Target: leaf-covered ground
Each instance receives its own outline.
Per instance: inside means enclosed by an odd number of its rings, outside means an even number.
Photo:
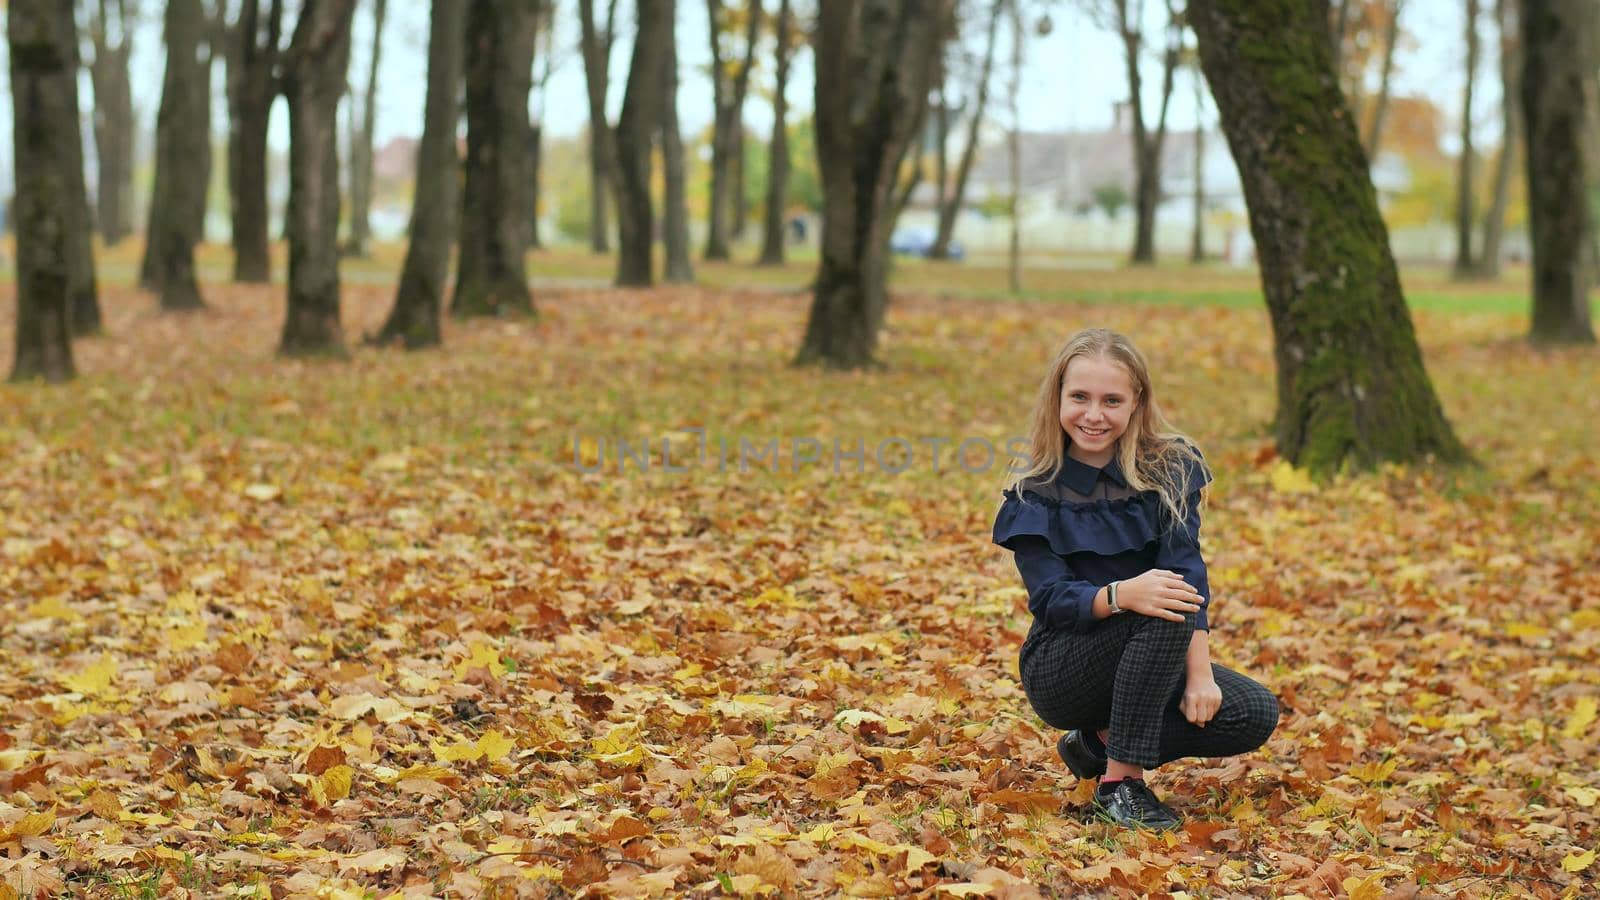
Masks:
[[[126,287],[105,288],[109,334],[76,345],[82,378],[66,388],[0,386],[0,897],[43,895],[759,895],[1584,896],[1596,887],[1600,610],[1600,359],[1592,349],[1537,354],[1518,341],[1526,320],[1498,313],[1419,309],[1418,331],[1447,413],[1484,468],[1452,477],[1400,468],[1315,488],[1271,457],[1273,372],[1266,314],[1259,308],[999,302],[908,294],[894,298],[879,374],[790,370],[809,298],[767,290],[541,291],[538,321],[449,324],[445,350],[421,354],[357,349],[346,364],[274,360],[282,290],[215,287],[209,313],[172,319]],[[1241,759],[1174,763],[1153,777],[1189,824],[1165,839],[1098,825],[1017,685],[1015,656],[1029,616],[1011,556],[988,541],[1005,461],[954,455],[961,440],[1019,436],[1043,366],[1066,334],[1091,323],[1130,331],[1150,356],[1171,418],[1199,440],[1218,473],[1206,521],[1216,658],[1256,675],[1284,699],[1284,722],[1264,750]],[[390,289],[356,283],[346,286],[346,325],[353,339],[382,320]],[[914,450],[902,472],[880,470],[877,446],[898,436]],[[651,471],[616,463],[617,440],[650,441]],[[10,368],[12,297],[0,287],[0,365]],[[778,460],[739,461],[741,437],[758,449],[778,438]],[[795,463],[793,441],[817,439],[821,461]],[[660,469],[660,437],[674,436],[672,461],[689,472]],[[1140,290],[1125,272],[1095,276],[1112,290]],[[709,437],[705,461],[691,460],[692,427]]]

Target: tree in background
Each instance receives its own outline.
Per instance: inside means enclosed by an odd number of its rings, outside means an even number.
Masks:
[[[133,231],[133,166],[132,153],[134,125],[129,75],[129,62],[138,15],[137,5],[120,0],[113,5],[104,0],[98,0],[98,5],[88,8],[88,28],[93,54],[89,64],[94,99],[93,124],[99,175],[96,203],[98,229],[106,246],[118,244]]]
[[[370,254],[370,214],[373,190],[373,136],[375,124],[377,81],[387,0],[373,0],[372,24],[373,30],[367,78],[361,103],[359,121],[356,116],[353,91],[350,109],[349,152],[351,212],[349,234],[345,253],[363,258]]]
[[[548,86],[556,70],[555,16],[556,6],[555,0],[547,0],[536,5],[538,23],[536,27],[535,56],[541,73],[533,79],[531,93],[536,99],[540,113],[530,120],[528,132],[529,138],[528,156],[530,169],[527,216],[527,248],[532,249],[543,249],[540,230],[540,210],[542,199],[544,135],[542,121],[548,109]]]
[[[1521,12],[1522,64],[1521,83],[1533,266],[1532,341],[1544,343],[1594,343],[1595,337],[1588,309],[1592,270],[1591,220],[1585,130],[1591,125],[1586,109],[1586,83],[1596,68],[1593,0],[1523,0]]]
[[[1457,245],[1453,274],[1459,280],[1478,276],[1478,267],[1473,257],[1474,195],[1474,172],[1475,154],[1472,135],[1472,102],[1479,60],[1478,13],[1478,0],[1465,0],[1465,48],[1463,100],[1460,128],[1461,149],[1458,160],[1456,209]]]
[[[458,160],[456,149],[457,101],[464,49],[464,5],[458,0],[432,0],[423,134],[418,148],[415,189],[409,229],[409,242],[393,309],[372,342],[382,344],[401,342],[407,350],[438,345],[441,339],[441,323],[452,242],[456,233]]]
[[[1511,192],[1511,177],[1520,135],[1520,41],[1517,35],[1516,0],[1496,0],[1495,11],[1500,37],[1501,114],[1502,128],[1501,142],[1495,165],[1492,199],[1485,215],[1483,244],[1479,264],[1481,274],[1487,278],[1498,277],[1505,221]]]
[[[821,255],[806,332],[794,363],[848,369],[880,365],[874,356],[887,305],[886,284],[889,234],[893,224],[892,191],[900,165],[921,121],[952,0],[821,0],[814,34],[816,143],[824,194]]]
[[[76,377],[71,345],[71,314],[68,263],[68,211],[72,197],[61,147],[78,128],[70,96],[76,91],[76,68],[69,46],[76,41],[75,31],[67,28],[71,6],[54,0],[10,0],[7,15],[16,176],[14,216],[17,239],[17,312],[14,364],[11,381],[40,379],[58,383]]]
[[[786,93],[790,65],[795,48],[793,35],[801,31],[793,21],[790,0],[781,0],[774,27],[774,59],[773,128],[768,147],[768,169],[763,221],[763,239],[759,265],[782,265],[785,257],[786,213],[790,164],[787,134],[787,106]]]
[[[533,314],[534,308],[525,273],[527,188],[529,174],[528,103],[538,14],[529,0],[471,0],[466,19],[465,97],[468,132],[460,230],[457,278],[451,309],[454,316]]]
[[[290,183],[287,222],[289,248],[287,312],[279,353],[288,356],[344,356],[337,246],[340,200],[337,151],[337,104],[344,90],[350,52],[350,36],[355,0],[304,0],[289,48],[284,55],[284,91],[288,101],[290,133]]]
[[[928,252],[929,258],[944,259],[949,257],[949,247],[954,235],[954,226],[962,205],[969,175],[975,158],[979,135],[988,100],[990,78],[995,56],[998,27],[1006,6],[1006,0],[993,0],[988,11],[984,54],[971,87],[975,94],[974,106],[969,115],[966,139],[954,176],[954,183],[947,188],[946,143],[948,104],[943,101],[948,94],[949,66],[940,66],[946,82],[941,88],[939,143],[936,156],[937,222],[934,240]],[[946,46],[952,50],[960,46],[958,41],[952,41]]]
[[[85,177],[85,160],[81,131],[78,124],[81,120],[76,73],[80,69],[79,41],[73,3],[61,2],[55,7],[62,21],[57,33],[64,42],[65,57],[73,75],[66,100],[73,127],[63,134],[57,152],[66,175],[65,211],[68,287],[72,333],[77,336],[99,334],[102,326],[92,248],[92,221]]]
[[[1316,5],[1290,0],[1192,0],[1187,13],[1197,36],[1201,58],[1243,186],[1273,330],[1279,394],[1274,431],[1280,456],[1321,474],[1348,466],[1369,467],[1383,460],[1463,462],[1468,456],[1444,416],[1424,367],[1356,129],[1345,113],[1325,24]]]
[[[654,217],[650,191],[651,173],[651,141],[659,126],[663,97],[660,83],[672,36],[672,4],[667,0],[639,0],[636,33],[623,103],[615,133],[619,238],[619,257],[615,282],[618,286],[649,287],[653,281],[651,251]]]
[[[663,241],[666,254],[665,280],[670,283],[689,283],[694,281],[688,243],[688,222],[685,179],[685,155],[678,122],[677,97],[679,80],[677,56],[675,46],[675,4],[668,0],[669,9],[666,15],[669,34],[666,42],[662,84],[662,107],[660,127],[664,174],[664,188]]]
[[[761,0],[748,0],[743,12],[744,35],[743,60],[731,59],[727,41],[735,12],[718,0],[707,0],[710,41],[714,116],[713,121],[710,197],[707,218],[707,234],[704,256],[705,260],[725,260],[729,258],[729,233],[735,206],[743,203],[742,191],[736,190],[734,167],[740,165],[743,125],[742,112],[756,56],[763,12]]]
[[[226,54],[226,85],[229,115],[228,174],[234,270],[233,280],[243,283],[265,283],[270,280],[269,219],[267,200],[267,135],[271,105],[281,89],[276,74],[281,53],[282,0],[271,0],[264,21],[260,11],[263,0],[243,0],[237,22],[229,29]]]
[[[617,163],[613,132],[607,118],[605,109],[609,83],[609,60],[615,34],[615,17],[617,0],[608,0],[606,18],[603,29],[595,21],[593,0],[578,0],[580,27],[580,50],[584,64],[589,114],[590,204],[590,247],[595,254],[609,252],[609,216],[610,198],[615,192]]]
[[[1204,150],[1205,140],[1204,111],[1206,87],[1197,51],[1185,46],[1183,55],[1186,66],[1191,75],[1195,113],[1196,117],[1193,135],[1193,176],[1192,209],[1193,223],[1191,237],[1190,262],[1197,264],[1205,262],[1204,227],[1205,193],[1204,186]]]
[[[164,12],[163,38],[166,49],[165,75],[157,123],[156,158],[156,180],[163,193],[151,203],[149,221],[151,280],[160,292],[160,307],[168,311],[188,311],[203,308],[194,266],[194,248],[201,238],[211,149],[208,122],[210,80],[203,70],[209,67],[209,56],[202,53],[208,25],[200,0],[168,0]]]
[[[1400,17],[1404,0],[1338,0],[1330,12],[1330,37],[1333,60],[1348,107],[1358,127],[1369,162],[1375,160],[1389,112],[1396,49],[1401,36]],[[1368,114],[1367,78],[1375,62],[1378,68],[1378,88]]]

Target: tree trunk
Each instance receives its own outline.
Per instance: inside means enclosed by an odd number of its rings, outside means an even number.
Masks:
[[[210,100],[207,80],[201,71],[208,63],[199,53],[208,25],[200,0],[169,0],[165,8],[163,29],[166,57],[162,97],[158,114],[156,158],[157,175],[166,192],[160,203],[153,203],[150,230],[154,247],[154,282],[159,285],[161,309],[168,311],[189,311],[204,308],[195,275],[194,248],[200,239],[199,228],[203,223],[206,186],[205,179],[188,174],[209,171],[210,144],[206,113]]]
[[[1193,215],[1194,221],[1191,240],[1190,261],[1195,264],[1204,263],[1206,255],[1204,241],[1204,128],[1202,115],[1205,91],[1203,74],[1196,60],[1193,70],[1193,85],[1196,115],[1194,135],[1193,202]]]
[[[1365,145],[1365,153],[1370,165],[1377,157],[1390,98],[1394,58],[1399,36],[1399,20],[1404,0],[1393,0],[1387,25],[1379,88],[1375,101],[1371,126]]]
[[[1479,52],[1479,43],[1477,31],[1478,0],[1465,0],[1466,38],[1466,52],[1461,129],[1461,153],[1458,166],[1457,185],[1457,250],[1453,275],[1458,279],[1474,277],[1476,267],[1472,252],[1472,240],[1475,215],[1474,202],[1474,152],[1472,134],[1472,102]]]
[[[1010,0],[1012,31],[1012,73],[1009,88],[1009,101],[1011,120],[1008,138],[1010,236],[1008,251],[1008,288],[1014,294],[1022,292],[1020,203],[1021,199],[1020,99],[1021,73],[1023,68],[1025,31],[1022,18],[1021,0]]]
[[[1595,336],[1590,317],[1591,270],[1588,258],[1592,227],[1587,180],[1585,82],[1594,69],[1592,0],[1523,0],[1521,30],[1523,51],[1521,96],[1524,119],[1526,166],[1533,265],[1532,341],[1544,343],[1594,343]]]
[[[651,169],[651,139],[659,127],[663,96],[660,83],[672,36],[672,4],[667,0],[639,0],[636,37],[615,138],[618,166],[618,194],[619,254],[616,285],[647,287],[653,283],[651,249],[654,218],[650,191]]]
[[[604,31],[599,31],[594,20],[593,0],[579,0],[580,26],[580,48],[585,70],[589,118],[590,199],[591,203],[590,240],[592,253],[608,253],[610,248],[609,212],[616,182],[616,153],[613,134],[605,110],[609,81],[609,60],[614,34],[616,0],[610,0]]]
[[[528,152],[529,182],[527,220],[527,248],[533,250],[543,249],[539,226],[541,195],[542,163],[542,124],[530,120],[528,130]]]
[[[456,233],[458,160],[456,149],[457,102],[464,49],[464,5],[458,0],[432,0],[423,133],[417,154],[415,190],[409,228],[409,242],[393,309],[373,342],[381,344],[402,343],[408,350],[438,345],[441,340],[441,321],[452,243]]]
[[[954,185],[939,208],[936,235],[928,254],[930,258],[945,259],[949,258],[949,245],[953,237],[954,226],[962,205],[979,138],[979,133],[987,102],[989,82],[995,53],[998,26],[1005,8],[1006,0],[994,0],[986,40],[986,46],[977,86],[976,102],[970,118],[966,143],[957,166]]]
[[[1137,22],[1130,21],[1126,0],[1117,0],[1118,23],[1125,47],[1125,60],[1130,91],[1129,97],[1134,141],[1135,167],[1135,239],[1129,262],[1138,265],[1153,264],[1156,258],[1154,244],[1154,227],[1161,191],[1161,168],[1167,116],[1178,57],[1178,46],[1172,41],[1178,33],[1177,14],[1169,3],[1168,42],[1163,58],[1163,74],[1160,113],[1153,133],[1146,126],[1144,120],[1139,56],[1142,39]]]
[[[814,37],[816,147],[824,198],[820,261],[806,333],[794,363],[844,369],[881,366],[874,355],[887,307],[886,279],[889,235],[892,228],[891,192],[902,160],[920,125],[951,0],[821,0]]]
[[[775,91],[773,103],[773,128],[768,151],[769,162],[764,219],[763,245],[759,265],[780,265],[784,264],[786,230],[785,215],[790,164],[786,128],[787,103],[785,95],[791,58],[790,35],[790,0],[781,0],[775,30]]]
[[[721,39],[724,32],[723,16],[724,10],[721,0],[707,0],[710,37],[714,116],[713,123],[710,195],[707,222],[707,240],[703,255],[705,260],[725,260],[729,258],[730,230],[736,216],[734,206],[743,204],[741,181],[734,167],[739,167],[742,148],[742,109],[756,52],[762,15],[761,0],[749,0],[744,61],[731,76],[722,52]]]
[[[70,95],[75,92],[76,70],[67,46],[75,37],[64,34],[63,8],[70,11],[71,5],[60,0],[11,0],[7,13],[16,176],[14,206],[17,262],[17,310],[13,382],[41,379],[59,383],[76,377],[71,345],[71,296],[69,292],[68,207],[71,202],[70,180],[60,149],[77,128]]]
[[[350,32],[356,0],[305,0],[284,63],[284,86],[289,108],[290,142],[290,187],[288,205],[288,307],[279,353],[286,356],[346,356],[341,325],[337,236],[340,204],[337,151],[337,106],[345,85],[350,51]]]
[[[670,283],[690,283],[694,281],[694,274],[690,260],[688,241],[688,221],[685,191],[685,155],[680,133],[677,110],[678,66],[675,44],[675,12],[672,0],[666,0],[668,7],[666,14],[668,34],[665,50],[661,123],[661,137],[665,187],[663,240],[666,257],[665,280]]]
[[[96,53],[90,67],[94,99],[94,132],[99,171],[96,221],[106,247],[114,246],[130,235],[132,231],[133,170],[131,151],[134,127],[129,76],[129,61],[132,45],[132,26],[123,3],[118,1],[114,41],[108,0],[101,0],[90,31]]]
[[[465,96],[468,128],[458,270],[452,310],[455,317],[529,315],[535,312],[526,276],[526,188],[529,169],[527,128],[532,59],[538,21],[533,5],[525,0],[473,0],[468,7],[466,23]]]
[[[98,334],[102,328],[102,317],[99,304],[92,248],[93,225],[87,190],[76,75],[80,64],[79,44],[73,4],[63,3],[57,8],[63,19],[60,32],[66,42],[66,60],[73,73],[67,100],[73,126],[69,133],[64,133],[58,152],[66,169],[66,204],[68,286],[72,333],[77,336]]]
[[[1243,185],[1273,329],[1278,391],[1275,431],[1280,456],[1322,475],[1347,465],[1365,469],[1385,460],[1457,462],[1469,458],[1444,416],[1425,370],[1356,130],[1344,108],[1326,37],[1326,26],[1311,3],[1248,0],[1197,0],[1189,5],[1190,22],[1198,36],[1200,56]]]
[[[351,210],[349,242],[345,250],[348,255],[363,257],[370,255],[370,212],[373,196],[373,137],[375,125],[375,105],[382,33],[386,10],[386,0],[374,0],[373,17],[373,31],[368,73],[358,126],[352,129],[349,150]]]
[[[280,89],[273,73],[278,63],[282,16],[282,0],[271,0],[264,35],[261,28],[259,0],[245,0],[227,52],[227,88],[229,111],[228,172],[235,283],[266,283],[270,281],[269,220],[267,193],[267,133],[272,103]]]
[[[1501,39],[1500,55],[1502,134],[1501,145],[1496,164],[1492,201],[1485,217],[1483,246],[1479,263],[1482,274],[1489,278],[1498,278],[1506,214],[1509,200],[1513,162],[1519,142],[1520,128],[1519,96],[1520,44],[1517,34],[1515,2],[1496,0],[1496,17]]]

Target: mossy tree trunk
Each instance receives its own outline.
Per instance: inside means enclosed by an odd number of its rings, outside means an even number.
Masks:
[[[1591,220],[1587,179],[1585,83],[1595,69],[1593,0],[1524,0],[1522,7],[1522,88],[1530,228],[1533,262],[1533,292],[1531,340],[1544,343],[1593,343],[1596,339],[1590,317],[1591,259]]]
[[[451,309],[455,317],[530,315],[535,312],[525,270],[528,161],[528,106],[538,15],[531,0],[471,0],[466,15],[465,101],[468,130],[460,231],[458,272]]]
[[[675,47],[675,3],[668,0],[669,8],[666,16],[669,34],[666,42],[662,84],[661,140],[664,171],[663,226],[663,241],[666,257],[665,280],[670,283],[692,283],[695,277],[690,259],[688,240],[688,220],[686,195],[685,154],[680,132],[677,108],[678,78],[678,62]]]
[[[1243,185],[1273,330],[1278,394],[1275,434],[1280,454],[1295,464],[1324,474],[1348,465],[1362,469],[1383,461],[1466,461],[1467,455],[1444,416],[1423,364],[1357,133],[1341,96],[1327,40],[1326,19],[1303,0],[1195,0],[1188,7],[1200,54]]]
[[[260,0],[243,0],[238,22],[231,30],[226,58],[226,85],[229,113],[228,173],[234,267],[233,280],[242,283],[265,283],[270,280],[269,221],[267,194],[267,135],[271,106],[280,89],[274,73],[278,61],[283,9],[282,0],[271,0],[264,25],[260,13]]]
[[[161,309],[169,311],[193,311],[204,307],[195,275],[194,252],[204,214],[206,180],[198,174],[209,172],[210,138],[208,126],[209,82],[202,69],[210,63],[199,53],[208,26],[200,0],[169,0],[165,6],[163,32],[166,54],[164,83],[157,124],[157,168],[167,194],[153,205],[150,226],[154,248],[154,281],[159,287]]]
[[[434,346],[441,342],[441,323],[452,242],[456,232],[458,159],[456,149],[456,127],[459,116],[457,97],[460,83],[463,52],[464,6],[459,0],[432,0],[423,135],[418,149],[415,190],[409,230],[409,242],[393,309],[373,342],[383,344],[401,342],[408,350]]]
[[[118,0],[114,7],[105,0],[99,0],[98,7],[91,10],[90,35],[95,55],[89,66],[94,99],[94,134],[99,170],[96,203],[98,229],[106,246],[113,246],[129,236],[132,231],[133,172],[132,145],[134,124],[129,77],[129,62],[132,46],[133,22],[128,13],[125,0]]]
[[[69,288],[67,205],[70,201],[69,178],[61,159],[61,145],[77,127],[69,96],[75,90],[76,68],[72,65],[61,10],[72,6],[59,0],[11,0],[7,13],[15,168],[14,226],[17,240],[17,314],[12,382],[41,379],[59,383],[76,377],[71,345],[71,312]]]
[[[794,364],[844,369],[876,367],[875,352],[887,305],[886,277],[889,234],[894,221],[893,194],[898,170],[921,122],[951,0],[821,0],[814,38],[816,146],[824,196],[820,261],[807,328]]]
[[[338,101],[344,89],[350,51],[350,31],[356,0],[305,0],[284,61],[284,86],[289,108],[290,142],[290,188],[288,204],[288,308],[279,351],[284,356],[346,356],[341,325],[337,238],[340,200],[336,146]]]
[[[650,286],[653,282],[651,249],[654,216],[650,190],[652,136],[656,133],[664,99],[661,83],[672,36],[672,0],[638,0],[637,30],[624,98],[615,136],[618,166],[617,188],[619,237],[619,257],[615,283],[619,286]]]
[[[763,245],[759,260],[760,265],[783,265],[785,257],[786,222],[785,217],[790,166],[787,136],[787,104],[785,95],[793,51],[791,34],[792,16],[790,0],[780,0],[775,27],[775,83],[773,105],[773,127],[768,150],[768,176],[763,223]]]

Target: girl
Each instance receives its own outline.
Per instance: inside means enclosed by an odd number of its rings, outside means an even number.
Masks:
[[[1209,661],[1207,607],[1211,593],[1199,543],[1201,489],[1212,477],[1195,445],[1169,428],[1156,402],[1145,360],[1124,335],[1105,329],[1087,329],[1073,336],[1056,356],[1041,386],[1031,424],[1029,460],[1009,481],[993,528],[993,541],[1013,550],[1035,620],[1020,650],[1021,681],[1033,709],[1047,724],[1066,731],[1056,746],[1065,764],[1079,778],[1099,777],[1094,805],[1118,824],[1167,829],[1179,827],[1178,815],[1154,795],[1144,781],[1145,770],[1182,757],[1219,757],[1247,752],[1262,745],[1279,722],[1278,700],[1259,683]]]

